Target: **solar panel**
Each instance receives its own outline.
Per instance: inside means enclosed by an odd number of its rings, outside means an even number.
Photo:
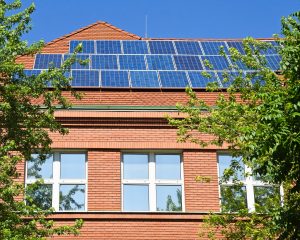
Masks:
[[[130,71],[131,83],[132,87],[135,88],[158,88],[160,87],[158,79],[158,76],[156,71]]]
[[[212,66],[212,69],[211,69],[207,66],[204,67],[208,70],[223,70],[228,68],[229,67],[229,63],[226,57],[222,56],[205,56],[201,57],[203,62],[205,62],[207,59]],[[205,63],[204,64],[205,66]]]
[[[276,71],[276,70],[280,70],[280,65],[281,57],[278,55],[266,55],[265,58],[266,56],[267,67],[268,67],[273,70]]]
[[[159,74],[161,82],[162,87],[169,88],[184,88],[188,86],[189,86],[188,80],[185,72],[183,71],[160,71]]]
[[[203,53],[198,42],[186,41],[175,41],[175,44],[177,51],[178,54],[197,55],[203,55]]]
[[[115,70],[113,69],[118,69],[117,56],[115,55],[91,55],[91,68],[94,69],[110,69]]]
[[[239,52],[240,53],[244,55],[245,53],[243,46],[243,45],[242,41],[228,41],[227,43],[229,47],[230,48],[234,48],[238,50]]]
[[[148,51],[147,45],[145,41],[123,41],[123,46],[124,54],[146,54],[150,53]]]
[[[121,45],[120,41],[115,41],[109,40],[111,41],[104,40],[102,41],[96,41],[97,49],[97,53],[100,54],[121,54]]]
[[[146,66],[145,62],[144,55],[120,55],[119,57],[120,69],[131,70],[146,70]]]
[[[126,71],[101,71],[101,78],[102,86],[105,87],[129,87],[129,83],[128,72]]]
[[[225,42],[209,41],[207,42],[201,42],[201,44],[205,54],[208,55],[220,55],[220,47],[224,47],[223,48],[226,54],[228,54],[228,50],[225,44]]]
[[[149,41],[150,52],[153,54],[175,54],[175,50],[172,41]]]
[[[232,57],[230,56],[228,56],[232,63],[232,64],[237,66],[239,68],[237,69],[248,70],[247,66],[240,60],[233,61]]]
[[[27,77],[36,76],[40,74],[41,72],[41,70],[31,69],[27,69],[23,71],[24,73]]]
[[[174,60],[177,67],[177,70],[202,70],[203,68],[201,64],[200,60],[198,56],[182,56],[174,55]]]
[[[260,53],[263,54],[270,55],[274,54],[278,54],[278,50],[279,44],[277,42],[273,41],[263,41],[272,45],[271,46],[271,47],[264,50],[261,50]]]
[[[235,78],[239,76],[239,73],[237,72],[227,72],[228,74],[228,76],[225,75],[224,77],[224,73],[225,72],[217,72],[217,74],[221,82],[223,87],[226,88],[228,88],[231,84],[232,86],[232,84],[235,79]],[[226,78],[225,77],[226,76]]]
[[[201,71],[189,71],[188,73],[192,87],[195,88],[204,88],[206,87],[208,83],[217,82],[218,82],[218,85],[220,85],[219,83],[216,75],[215,72],[206,72],[204,73],[208,73],[211,77],[204,76]]]
[[[62,55],[60,54],[37,54],[36,56],[34,68],[37,69],[47,69],[50,67],[60,67],[61,65],[62,59]]]
[[[93,70],[72,70],[71,75],[72,73],[72,78],[73,78],[71,82],[71,86],[86,87],[99,87],[99,71]]]
[[[95,43],[94,41],[86,40],[74,40],[70,41],[70,51],[68,52],[72,53],[74,52],[76,47],[81,43],[82,43],[82,49],[81,53],[91,54],[95,53]]]
[[[86,64],[80,64],[80,63],[76,61],[76,62],[72,64],[71,69],[89,69],[90,62],[89,62]],[[89,55],[84,55],[78,54],[77,53],[76,58],[80,60],[85,60],[89,59]],[[67,54],[65,55],[64,56],[64,61],[71,57],[71,55]]]
[[[149,70],[173,70],[175,69],[173,63],[172,59],[170,55],[147,55],[146,57],[148,65]]]

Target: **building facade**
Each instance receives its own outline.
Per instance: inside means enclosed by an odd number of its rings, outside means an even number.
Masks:
[[[24,64],[29,74],[35,74],[48,68],[49,64],[60,65],[81,41],[83,45],[83,51],[78,57],[91,60],[87,65],[74,65],[71,73],[73,78],[72,85],[84,97],[80,100],[73,99],[68,91],[64,93],[73,103],[72,109],[56,111],[55,115],[58,121],[69,129],[69,134],[63,136],[57,133],[51,133],[53,152],[39,170],[34,169],[34,162],[27,162],[19,168],[24,174],[25,183],[30,184],[40,177],[44,178],[45,184],[38,194],[43,196],[42,207],[54,207],[57,212],[51,217],[63,224],[72,224],[74,220],[80,218],[84,220],[84,225],[79,236],[61,236],[54,239],[198,239],[197,235],[200,227],[210,211],[219,212],[221,195],[218,180],[224,168],[230,164],[230,158],[224,149],[211,146],[203,148],[193,143],[177,143],[177,130],[168,125],[166,115],[178,118],[185,117],[178,113],[175,107],[177,103],[186,103],[188,99],[184,89],[189,84],[210,106],[214,104],[219,92],[207,92],[203,89],[210,80],[203,78],[200,74],[205,68],[204,59],[208,59],[214,64],[215,70],[211,72],[219,81],[221,89],[228,87],[220,82],[220,72],[230,64],[230,56],[223,63],[217,51],[220,45],[224,46],[226,51],[230,47],[240,47],[241,42],[237,40],[229,40],[145,39],[117,28],[105,22],[98,22],[48,43],[40,54],[34,57],[23,57],[19,60]],[[242,189],[244,201],[251,210],[254,206],[256,187],[268,187],[258,181],[248,179]],[[268,56],[268,64],[275,69],[278,62],[277,55],[271,52]],[[202,139],[209,139],[208,135],[200,135]]]

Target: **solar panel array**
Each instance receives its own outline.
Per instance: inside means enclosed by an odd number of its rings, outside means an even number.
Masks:
[[[229,48],[233,47],[237,49],[240,53],[245,54],[241,41],[176,41],[150,40],[152,41],[132,40],[123,41],[115,40],[103,40],[99,41],[87,40],[71,40],[69,54],[36,54],[34,70],[26,70],[26,74],[33,75],[37,71],[45,70],[51,67],[60,67],[64,60],[68,59],[80,42],[82,45],[82,52],[76,55],[81,60],[88,60],[87,64],[82,65],[78,61],[71,66],[71,75],[73,79],[71,85],[75,87],[92,87],[115,88],[184,88],[187,86],[194,88],[205,88],[209,82],[217,82],[220,88],[225,88],[230,85],[230,81],[226,83],[222,83],[222,72],[230,67],[233,63],[232,58],[229,52]],[[266,65],[275,71],[279,69],[281,59],[276,50],[277,43],[273,41],[268,41],[274,47],[260,52],[265,55]],[[252,70],[247,68],[240,61],[235,63],[246,72]],[[221,55],[220,51],[225,52],[225,57]],[[210,73],[208,78],[203,72]]]

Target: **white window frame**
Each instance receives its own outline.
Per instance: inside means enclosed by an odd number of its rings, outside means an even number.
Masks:
[[[259,180],[255,180],[254,176],[252,176],[252,169],[244,164],[244,170],[245,172],[244,179],[240,180],[237,181],[242,184],[243,187],[245,187],[246,195],[246,201],[247,207],[249,212],[254,212],[255,210],[255,201],[254,188],[257,187],[276,187],[276,185],[272,184]],[[221,186],[233,186],[234,184],[232,180],[228,180],[227,182],[221,182],[221,178],[219,170],[219,156],[232,156],[232,155],[226,152],[217,152],[217,162],[218,184],[219,194],[220,212],[222,209],[222,201],[221,190]],[[279,189],[281,202],[282,205],[283,193],[283,187],[279,185]]]
[[[148,201],[149,207],[149,211],[146,212],[166,212],[170,213],[170,211],[156,211],[156,186],[176,186],[181,185],[182,201],[182,210],[179,212],[185,212],[185,203],[184,184],[184,180],[183,159],[182,152],[166,151],[160,152],[162,151],[147,151],[149,152],[137,151],[129,152],[125,151],[127,152],[122,152],[121,157],[121,208],[124,212],[124,185],[141,185],[148,186],[148,195],[149,199]],[[156,169],[155,156],[158,155],[180,155],[180,170],[181,180],[156,179],[155,175],[156,173]],[[123,156],[127,154],[135,154],[148,155],[148,179],[138,179],[134,180],[128,179],[124,179],[124,160]],[[145,212],[146,211],[135,211],[136,212]]]
[[[52,208],[57,212],[78,212],[87,211],[88,207],[87,205],[88,203],[88,195],[87,197],[88,189],[88,164],[87,153],[84,151],[56,151],[49,154],[53,156],[52,175],[52,179],[43,179],[43,185],[52,185]],[[60,185],[85,185],[85,205],[84,210],[79,211],[73,210],[62,210],[64,211],[59,210],[59,193]],[[85,179],[61,179],[60,177],[61,165],[61,154],[84,154],[85,156]],[[28,165],[28,161],[26,161],[25,168],[25,186],[30,185],[41,179],[28,179],[27,176]]]

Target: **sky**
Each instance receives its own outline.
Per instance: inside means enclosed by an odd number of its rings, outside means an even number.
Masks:
[[[281,17],[286,16],[293,12],[300,10],[300,0],[34,0],[22,0],[24,8],[34,2],[36,6],[36,10],[32,17],[33,30],[23,38],[31,42],[42,39],[48,42],[54,39],[95,22],[99,20],[107,22],[117,27],[145,38],[146,32],[146,15],[147,17],[147,36],[153,38],[243,38],[249,36],[257,38],[265,38],[272,37],[273,34],[280,33],[280,21]]]

